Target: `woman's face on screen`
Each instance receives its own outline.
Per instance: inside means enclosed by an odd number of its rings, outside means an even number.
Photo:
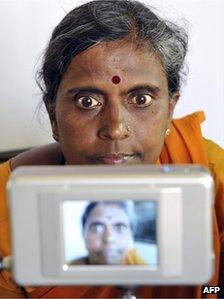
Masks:
[[[103,42],[86,50],[73,58],[60,83],[57,93],[55,115],[51,120],[54,134],[58,137],[61,148],[68,164],[106,164],[141,163],[156,163],[163,146],[166,130],[169,126],[172,115],[178,96],[176,94],[169,100],[167,78],[159,60],[151,53],[148,48],[138,49],[127,40],[119,41]]]
[[[93,209],[90,213],[86,222],[84,230],[84,234],[85,242],[88,253],[89,262],[92,264],[120,264],[124,263],[125,257],[129,250],[133,249],[134,238],[132,233],[131,226],[129,218],[127,214],[122,207],[116,204],[111,204],[99,203]]]

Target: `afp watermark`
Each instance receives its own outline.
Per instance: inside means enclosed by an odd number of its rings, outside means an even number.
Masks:
[[[220,289],[220,287],[218,286],[204,286],[203,289],[203,294],[207,293],[208,294],[215,294],[219,293]]]

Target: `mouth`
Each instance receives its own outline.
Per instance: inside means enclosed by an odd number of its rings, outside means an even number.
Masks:
[[[131,154],[123,153],[107,153],[109,154],[101,155],[97,155],[91,158],[91,161],[94,163],[98,164],[117,165],[122,164],[135,163],[140,162],[140,154],[135,153]]]

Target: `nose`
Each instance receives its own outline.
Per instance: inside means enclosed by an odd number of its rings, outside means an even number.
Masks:
[[[98,134],[98,135],[101,139],[108,140],[122,140],[127,138],[130,136],[131,132],[130,124],[126,121],[127,116],[126,116],[124,111],[121,110],[123,109],[118,107],[114,106],[113,106],[104,111],[104,117],[102,117],[100,127]]]
[[[103,238],[103,242],[106,243],[111,243],[115,241],[116,239],[116,234],[113,229],[112,227],[107,227],[104,232]]]

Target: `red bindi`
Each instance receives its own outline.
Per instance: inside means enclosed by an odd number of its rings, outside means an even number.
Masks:
[[[116,75],[117,76],[113,76],[112,78],[112,82],[115,84],[119,84],[121,80],[121,78],[120,77]]]

